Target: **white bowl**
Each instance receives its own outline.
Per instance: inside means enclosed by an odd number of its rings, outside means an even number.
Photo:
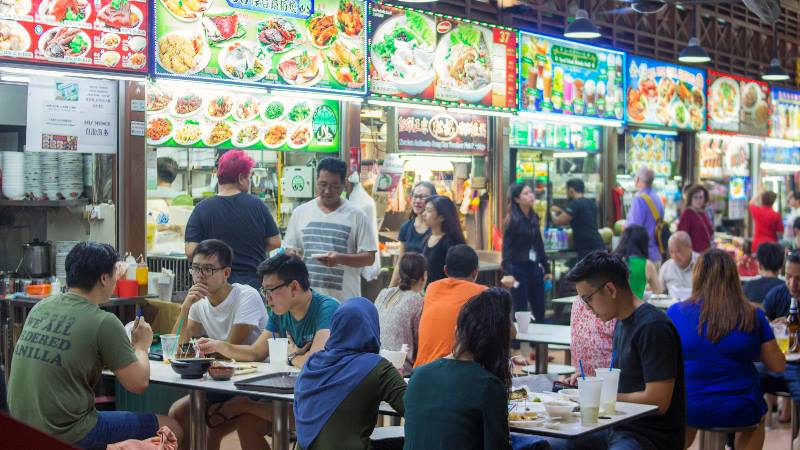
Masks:
[[[559,394],[566,397],[575,402],[578,402],[579,397],[579,393],[578,389],[563,389],[559,391]]]
[[[556,417],[563,418],[570,417],[574,408],[575,408],[576,404],[572,402],[560,401],[554,401],[552,402],[544,402],[545,409],[548,415],[552,418]]]

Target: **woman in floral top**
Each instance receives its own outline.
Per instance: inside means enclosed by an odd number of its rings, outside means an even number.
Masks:
[[[381,348],[398,352],[404,344],[408,344],[408,351],[403,370],[404,375],[410,373],[414,363],[418,338],[419,323],[423,304],[423,297],[421,293],[427,281],[426,261],[423,255],[413,252],[405,252],[394,269],[399,272],[399,286],[384,289],[380,292],[375,302],[379,315]]]
[[[612,351],[612,340],[616,323],[616,319],[604,323],[591,311],[580,297],[576,296],[573,302],[571,310],[571,344],[570,344],[572,363],[576,370],[572,379],[573,383],[580,374],[579,361],[582,361],[584,371],[587,376],[594,375],[596,367],[609,367]]]

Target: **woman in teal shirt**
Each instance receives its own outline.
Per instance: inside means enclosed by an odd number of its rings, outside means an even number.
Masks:
[[[642,299],[649,284],[650,291],[656,294],[662,293],[662,288],[658,276],[657,270],[654,264],[648,260],[648,247],[650,236],[644,227],[637,225],[631,225],[626,227],[614,252],[615,253],[625,258],[630,272],[629,279],[629,283],[633,292],[638,298]]]

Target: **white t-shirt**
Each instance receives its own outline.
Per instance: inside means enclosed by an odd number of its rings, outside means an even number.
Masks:
[[[256,289],[248,285],[233,283],[233,288],[225,300],[216,306],[212,306],[208,298],[204,298],[194,304],[190,309],[188,317],[191,321],[198,322],[202,326],[204,334],[212,339],[224,341],[228,339],[231,328],[235,325],[249,325],[253,327],[252,332],[242,344],[253,344],[266,327],[268,317],[266,307],[262,298]]]
[[[305,262],[308,268],[311,287],[316,291],[343,301],[361,295],[360,268],[345,266],[328,267],[311,256],[332,251],[344,254],[353,254],[372,251],[377,251],[377,239],[365,213],[345,200],[336,210],[330,213],[323,212],[318,205],[318,199],[314,199],[295,209],[288,224],[284,242],[287,248],[302,249]]]
[[[668,294],[672,296],[676,296],[676,290],[691,290],[692,286],[692,275],[694,266],[698,257],[697,253],[693,252],[690,264],[684,270],[678,267],[674,260],[670,259],[662,265],[659,272],[659,276],[661,283]]]

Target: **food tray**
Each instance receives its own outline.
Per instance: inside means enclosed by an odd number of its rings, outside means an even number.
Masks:
[[[293,394],[294,388],[298,375],[297,373],[285,372],[280,372],[252,378],[233,383],[237,389],[252,391],[287,394]]]

